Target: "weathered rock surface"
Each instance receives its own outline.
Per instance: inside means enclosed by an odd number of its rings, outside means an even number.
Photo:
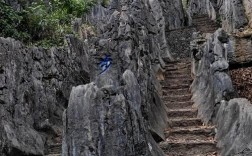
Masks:
[[[237,29],[243,28],[248,24],[248,20],[247,17],[245,13],[245,7],[243,1],[244,0],[235,0],[231,1],[227,0],[224,0],[220,8],[220,14],[222,22],[222,27],[225,31],[230,32],[234,32],[236,28]]]
[[[249,27],[252,28],[252,1],[248,0],[243,0],[243,4],[245,8],[245,12],[249,21]]]
[[[82,156],[91,155],[95,156],[98,155],[133,155],[163,155],[161,150],[159,151],[152,137],[147,132],[141,111],[141,102],[142,98],[140,92],[139,85],[134,75],[131,71],[127,70],[123,75],[123,80],[126,86],[119,88],[115,88],[115,86],[104,86],[103,88],[99,88],[93,83],[83,86],[74,87],[71,93],[69,105],[66,114],[63,147],[63,155],[84,155]]]
[[[87,57],[82,43],[69,36],[68,39],[70,48],[53,48],[49,50],[35,47],[28,48],[18,41],[8,38],[0,38],[0,123],[0,155],[10,155],[14,156],[27,155],[44,155],[46,152],[44,147],[55,141],[50,138],[60,135],[62,126],[62,113],[67,106],[71,87],[77,85],[89,82],[87,61]]]
[[[227,56],[228,50],[227,48],[230,40],[227,35],[222,29],[218,29],[215,33],[211,35],[206,40],[204,37],[200,36],[192,42],[192,52],[193,62],[192,73],[195,77],[191,89],[193,94],[193,98],[195,104],[198,108],[198,114],[203,120],[206,124],[210,121],[214,121],[216,114],[218,110],[218,106],[221,100],[228,100],[235,95],[235,91],[232,85],[232,82],[227,72],[229,66],[227,60]]]
[[[215,20],[216,18],[216,11],[214,7],[216,5],[210,0],[190,0],[188,4],[188,10],[189,14],[191,17],[195,16],[204,15],[208,15],[210,19]]]
[[[89,46],[89,58],[90,80],[93,82],[84,86],[79,86],[73,89],[70,102],[65,115],[64,123],[65,125],[63,146],[63,155],[72,155],[76,154],[85,155],[141,155],[163,155],[163,153],[156,144],[154,140],[159,141],[164,139],[163,131],[167,124],[167,117],[164,105],[160,98],[161,87],[156,78],[156,74],[164,64],[163,59],[172,60],[165,38],[165,21],[158,1],[128,1],[111,1],[107,8],[103,8],[99,5],[94,8],[95,13],[90,13],[93,18],[87,17],[88,21],[94,23],[103,17],[108,20],[101,20],[98,25],[95,24],[98,32],[97,36],[87,40]],[[111,65],[107,71],[101,74],[100,62],[107,54],[111,59]],[[85,124],[79,127],[82,120]],[[87,109],[79,109],[77,109],[83,106]]]
[[[155,3],[157,4],[160,3],[160,4],[163,9],[163,14],[165,22],[166,29],[167,31],[170,30],[178,29],[184,27],[186,25],[188,25],[188,20],[186,19],[186,15],[183,8],[182,1],[178,0],[168,0],[170,1],[164,0],[158,0],[160,1]]]
[[[217,121],[217,129],[218,129],[216,137],[218,142],[217,146],[221,148],[222,150],[222,155],[248,156],[252,154],[252,141],[251,143],[252,137],[252,130],[251,126],[252,120],[251,122],[252,116],[252,106],[250,102],[246,99],[240,99],[233,99],[228,102],[222,102],[219,109],[217,116],[218,120]]]
[[[188,11],[190,15],[190,16],[207,14],[212,20],[217,20],[222,23],[222,28],[229,33],[238,32],[239,29],[243,29],[247,26],[251,26],[251,21],[252,21],[251,17],[252,4],[250,0],[235,0],[231,1],[229,0],[191,0],[189,3]]]

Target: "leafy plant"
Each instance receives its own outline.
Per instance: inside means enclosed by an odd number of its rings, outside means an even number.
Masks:
[[[19,28],[19,25],[23,19],[23,17],[16,12],[9,6],[2,2],[0,2],[0,35],[4,37],[12,37],[18,39],[26,39],[30,38],[29,34],[28,34],[24,32],[20,32],[18,26]]]
[[[12,8],[1,2],[0,18],[1,17],[0,22],[3,23],[1,29],[4,32],[0,32],[0,35],[5,37],[9,36],[23,41],[27,43],[33,43],[36,45],[48,46],[57,45],[63,45],[64,36],[67,34],[72,33],[71,24],[72,19],[82,16],[82,14],[86,12],[95,4],[96,0],[63,0],[65,1],[57,0],[52,0],[46,4],[43,0],[38,0],[27,7],[26,6],[22,12],[15,12]]]

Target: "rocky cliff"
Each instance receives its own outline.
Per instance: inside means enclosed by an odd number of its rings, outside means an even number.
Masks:
[[[156,76],[162,69],[165,64],[163,60],[172,60],[165,36],[165,18],[159,1],[112,1],[108,8],[104,8],[99,5],[94,8],[92,14],[92,18],[88,17],[88,21],[95,24],[98,19],[100,24],[96,26],[100,35],[92,39],[89,39],[89,45],[95,44],[90,49],[90,76],[92,83],[83,86],[79,86],[73,89],[70,98],[69,105],[65,113],[64,124],[64,128],[63,155],[102,155],[164,155],[155,142],[164,139],[163,131],[167,124],[167,117],[165,112],[165,108],[160,98],[160,86]],[[97,65],[106,54],[112,59],[110,68],[104,73],[100,74],[101,69]],[[80,126],[80,122],[85,124]]]
[[[167,139],[163,131],[169,126],[166,107],[160,97],[163,93],[160,80],[164,81],[165,68],[169,68],[173,73],[180,74],[172,64],[175,58],[189,60],[191,51],[192,68],[191,73],[194,80],[191,86],[195,111],[191,114],[186,110],[186,116],[193,116],[198,113],[197,125],[201,124],[200,118],[207,124],[216,125],[216,139],[222,155],[250,155],[251,151],[250,120],[252,114],[249,102],[243,99],[234,99],[237,95],[228,72],[229,66],[246,63],[250,64],[251,40],[251,2],[247,0],[236,0],[232,1],[224,0],[192,0],[188,1],[188,14],[183,9],[182,2],[175,0],[168,1],[158,0],[111,0],[106,4],[100,0],[83,19],[77,19],[74,25],[75,32],[85,33],[80,40],[70,35],[66,37],[68,47],[58,47],[47,49],[36,47],[28,47],[13,39],[0,37],[0,156],[44,155],[51,154],[54,148],[64,156],[98,156],[115,156],[119,155],[128,156],[161,156],[165,155],[156,143]],[[170,148],[176,144],[168,145],[164,147],[167,153],[172,152],[178,154],[176,150]],[[170,107],[175,106],[176,101],[166,94],[166,101],[172,100]],[[7,1],[14,7],[20,7],[18,1]],[[210,20],[221,23],[222,28],[215,31],[218,25]],[[178,112],[169,116],[182,116]],[[88,33],[90,26],[95,33]],[[186,123],[182,122],[182,126],[196,123]],[[182,152],[187,152],[187,143]],[[213,149],[218,149],[212,143]],[[203,34],[195,33],[200,30]],[[189,100],[186,104],[193,104]],[[168,61],[170,66],[165,65]],[[105,63],[102,67],[101,63]]]
[[[85,44],[72,36],[67,37],[68,47],[47,49],[25,46],[21,43],[12,39],[1,38],[1,94],[0,98],[1,106],[1,143],[1,155],[43,155],[48,153],[47,149],[51,144],[61,142],[62,122],[62,112],[67,108],[64,115],[63,155],[164,155],[155,142],[164,139],[163,131],[167,125],[167,118],[164,106],[160,98],[161,89],[157,78],[162,79],[161,71],[166,61],[172,61],[165,34],[165,29],[176,29],[185,26],[185,17],[181,2],[165,3],[156,0],[146,1],[116,1],[111,1],[107,6],[102,5],[101,1],[93,8],[90,14],[86,16],[86,22],[95,27],[96,36],[86,38]],[[101,75],[99,63],[106,56],[110,57],[112,63],[109,69]],[[9,2],[14,8],[20,6],[14,1]],[[77,22],[76,30],[80,29]],[[72,86],[77,86],[71,91]],[[166,8],[173,8],[173,11]]]
[[[62,133],[62,113],[68,104],[68,100],[72,86],[88,83],[89,82],[88,67],[86,64],[88,60],[87,53],[83,47],[83,43],[79,42],[70,36],[68,38],[69,44],[69,48],[58,48],[46,49],[34,47],[27,47],[18,41],[8,38],[0,38],[0,72],[0,114],[1,118],[0,131],[0,149],[1,155],[45,155],[47,147],[56,140],[52,140]]]

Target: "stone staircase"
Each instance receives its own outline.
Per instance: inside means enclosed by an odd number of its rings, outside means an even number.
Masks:
[[[54,143],[49,145],[48,148],[48,152],[46,156],[61,156],[62,150],[62,140],[61,135],[59,136],[56,138],[55,137]]]
[[[165,79],[161,82],[163,90],[163,100],[166,105],[169,125],[170,126],[165,132],[166,140],[159,143],[160,147],[165,152],[166,156],[218,156],[217,151],[216,144],[214,140],[214,126],[204,126],[201,120],[197,116],[197,109],[192,107],[193,103],[191,100],[191,94],[189,90],[190,84],[192,83],[192,79],[190,76],[190,61],[185,61],[183,62],[179,62],[166,65]]]
[[[220,25],[209,18],[208,15],[200,15],[196,16],[193,16],[192,18],[192,22],[194,26],[195,26],[197,30],[203,33],[214,33],[219,27],[220,29]]]

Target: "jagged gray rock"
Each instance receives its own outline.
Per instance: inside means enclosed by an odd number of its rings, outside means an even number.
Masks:
[[[88,39],[89,49],[89,60],[90,78],[93,83],[84,86],[80,86],[78,91],[74,89],[72,95],[90,92],[88,88],[93,85],[98,90],[94,90],[94,97],[98,101],[89,101],[93,99],[86,97],[72,98],[65,115],[65,129],[63,147],[63,155],[74,155],[74,150],[87,156],[89,152],[91,155],[100,154],[105,156],[116,155],[163,155],[163,153],[158,147],[154,140],[159,141],[164,139],[163,131],[167,126],[167,117],[164,106],[160,98],[161,88],[155,74],[163,66],[162,58],[171,59],[164,33],[165,23],[158,1],[126,1],[114,1],[106,8],[99,6],[94,7],[102,9],[93,9],[96,13],[91,13],[87,18],[90,23],[98,21],[99,25],[94,24],[99,32],[96,37]],[[82,131],[89,128],[77,129],[75,128],[79,121],[74,119],[76,117],[86,121],[84,123],[98,123],[93,128],[98,134],[92,132],[92,128],[87,131]],[[98,65],[100,61],[105,55],[110,56],[112,64],[107,71],[101,74],[101,70]],[[84,104],[87,109],[95,110],[85,116],[77,111],[82,111],[77,108]],[[75,140],[76,143],[79,142],[78,146],[73,144],[70,140]],[[102,123],[106,124],[104,131],[98,130],[104,127]],[[103,16],[108,21],[99,20]],[[90,134],[89,138],[85,137],[85,134]],[[73,116],[78,113],[81,117]],[[89,141],[91,137],[93,141]],[[118,10],[113,9],[118,7]],[[97,93],[102,92],[102,94]]]
[[[10,38],[0,38],[0,111],[0,141],[0,155],[44,155],[46,152],[45,147],[53,141],[49,137],[60,135],[62,126],[62,114],[68,103],[68,99],[70,92],[70,88],[75,85],[83,84],[89,82],[87,61],[87,57],[82,43],[69,36],[68,39],[70,48],[53,48],[48,50],[36,47],[26,47],[20,42]]]
[[[233,32],[237,29],[243,28],[248,24],[248,20],[245,13],[245,8],[243,2],[243,0],[232,0],[234,1],[227,0],[223,0],[223,2],[220,8],[220,14],[222,21],[222,27],[225,31],[229,32]]]
[[[251,126],[252,112],[252,106],[250,102],[246,99],[239,98],[241,99],[233,99],[228,102],[222,101],[217,116],[217,129],[218,129],[217,133],[216,138],[218,142],[217,146],[222,149],[221,155],[247,156],[251,155],[252,153],[252,130]]]
[[[191,17],[196,16],[203,15],[207,15],[211,18],[209,19],[215,20],[217,15],[215,14],[217,14],[214,3],[211,2],[211,0],[190,0],[188,6],[188,12]]]
[[[209,37],[205,43],[204,41],[204,37],[198,36],[192,43],[192,54],[193,60],[192,73],[195,77],[191,88],[193,95],[192,99],[194,100],[196,108],[198,106],[198,114],[203,120],[206,123],[215,121],[216,114],[221,100],[228,100],[235,96],[235,91],[232,85],[232,82],[229,75],[228,76],[227,70],[229,66],[227,60],[227,44],[231,44],[227,35],[222,29],[218,29],[215,33],[210,36]]]
[[[169,30],[178,29],[183,27],[188,24],[188,22],[186,18],[186,13],[185,13],[183,8],[182,1],[178,0],[168,0],[170,1],[164,0],[160,0],[159,3],[157,1],[156,4],[159,4],[160,2],[163,12],[163,14],[165,22],[166,29],[167,31]]]
[[[229,33],[238,32],[239,29],[243,29],[248,25],[252,26],[251,25],[251,5],[252,5],[250,0],[232,0],[234,1],[226,0],[190,0],[188,10],[190,16],[207,14],[212,20],[217,20],[222,23],[222,28]]]
[[[155,155],[159,156],[164,155],[157,146],[155,142],[147,131],[146,129],[141,111],[141,101],[142,99],[140,91],[140,87],[134,75],[130,70],[126,70],[123,75],[123,80],[125,85],[118,88],[115,87],[117,86],[107,85],[99,89],[94,82],[86,85],[73,88],[69,101],[69,105],[64,118],[63,156],[81,155],[86,156],[90,155],[94,156],[99,155],[109,156],[112,155]]]

